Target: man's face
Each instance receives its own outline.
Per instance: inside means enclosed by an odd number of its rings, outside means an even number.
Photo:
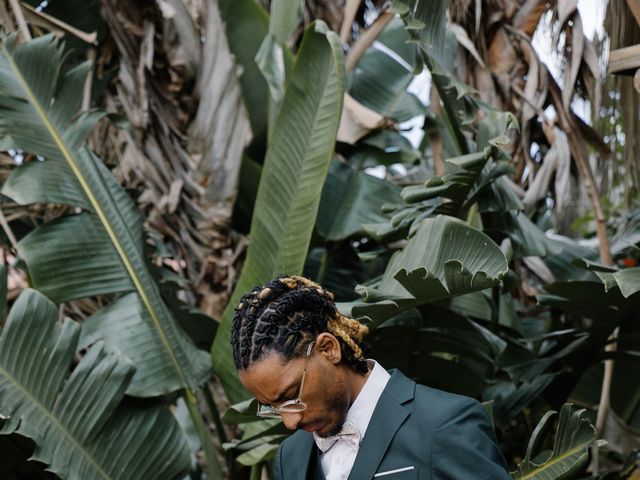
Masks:
[[[300,413],[282,413],[282,421],[288,429],[301,429],[314,432],[323,437],[337,434],[343,425],[351,400],[350,390],[343,371],[344,366],[336,365],[322,352],[314,348],[308,360],[305,380],[301,399],[308,407]],[[276,352],[271,352],[248,368],[239,372],[240,381],[262,404],[278,407],[285,401],[298,398],[305,362],[305,358],[295,358],[287,362],[282,355]]]

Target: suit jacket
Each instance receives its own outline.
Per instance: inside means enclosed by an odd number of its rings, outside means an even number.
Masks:
[[[394,370],[377,404],[349,476],[348,480],[370,480],[374,478],[384,480],[510,480],[504,458],[497,446],[494,432],[488,417],[481,405],[474,399],[445,392],[417,384],[398,371]],[[319,451],[316,447],[312,433],[299,430],[285,440],[276,454],[274,470],[276,480],[289,480],[324,479],[319,460]]]

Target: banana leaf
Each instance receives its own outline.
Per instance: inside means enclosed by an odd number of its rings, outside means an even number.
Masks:
[[[377,39],[373,46],[368,49],[358,63],[349,78],[349,94],[363,105],[379,113],[386,118],[390,118],[401,123],[416,116],[425,114],[426,108],[415,95],[407,92],[407,88],[414,78],[414,47],[407,43],[409,36],[405,30],[402,21],[396,18],[390,22]]]
[[[254,0],[220,0],[218,3],[221,16],[224,21],[229,48],[242,68],[240,79],[243,95],[251,123],[251,128],[255,138],[262,146],[256,150],[262,150],[267,128],[269,90],[266,82],[255,61],[256,54],[268,30],[269,19],[267,14],[261,6]]]
[[[613,276],[617,283],[624,297],[627,298],[639,291],[640,291],[640,267],[636,267],[615,272]]]
[[[511,113],[493,111],[488,113],[478,122],[476,139],[478,151],[447,159],[445,163],[446,173],[442,177],[434,176],[422,185],[414,185],[403,188],[402,194],[405,204],[391,205],[389,209],[390,218],[387,222],[367,226],[368,231],[377,239],[393,239],[402,234],[412,236],[424,218],[439,214],[465,218],[474,205],[486,203],[487,196],[501,205],[499,215],[505,216],[513,222],[514,213],[505,210],[522,209],[522,203],[509,197],[509,190],[499,186],[502,176],[511,172],[511,168],[505,162],[497,161],[507,155],[498,147],[508,142],[508,132],[518,124]]]
[[[86,137],[104,113],[98,112],[77,113],[81,99],[80,92],[90,65],[85,63],[66,71],[61,67],[64,63],[63,44],[50,34],[16,46],[14,35],[2,38],[0,49],[0,142],[4,148],[20,149],[44,159],[26,162],[15,170],[2,187],[2,193],[20,204],[59,203],[79,209],[81,213],[68,215],[39,227],[18,243],[18,254],[26,262],[31,284],[57,303],[85,297],[112,293],[131,294],[135,300],[123,305],[124,300],[118,298],[93,325],[96,338],[103,338],[112,350],[119,350],[135,362],[137,368],[131,382],[127,386],[127,393],[135,396],[149,397],[186,388],[194,389],[208,378],[210,369],[206,353],[196,349],[184,332],[180,329],[163,299],[145,262],[141,217],[135,205],[102,162],[84,144]],[[128,344],[112,343],[123,326],[122,318],[126,318]],[[145,349],[128,350],[123,346],[144,345]]]
[[[242,432],[241,436],[223,445],[224,449],[238,455],[236,459],[240,464],[248,466],[256,465],[273,458],[281,442],[288,436],[288,432],[281,421],[261,418],[256,415],[257,404],[255,399],[240,402],[228,408],[223,417],[224,422],[238,425],[238,429]]]
[[[456,149],[456,155],[464,155],[470,153],[469,145],[463,133],[474,120],[476,112],[482,106],[479,100],[473,96],[470,87],[454,78],[452,74],[455,55],[456,42],[455,37],[452,33],[447,34],[446,27],[446,14],[449,0],[393,0],[393,7],[402,19],[416,49],[416,71],[419,72],[425,64],[431,73],[433,85],[437,90],[443,104],[444,113],[443,120]]]
[[[607,442],[596,440],[595,429],[588,419],[583,417],[585,410],[575,410],[571,404],[565,404],[561,409],[555,435],[553,450],[537,454],[536,450],[539,445],[551,419],[557,412],[551,411],[544,415],[532,434],[529,442],[524,460],[519,464],[517,469],[512,475],[515,480],[557,480],[573,478],[574,474],[584,468],[589,458],[588,449],[593,446],[600,446]]]
[[[356,302],[339,304],[340,310],[359,317],[369,317],[373,322],[374,326],[400,312],[416,306],[496,286],[506,274],[508,270],[507,261],[500,249],[490,238],[457,219],[440,215],[423,221],[417,231],[404,248],[394,254],[379,282],[372,286],[358,286],[357,290],[363,298]]]
[[[299,24],[304,4],[303,0],[274,0],[271,2],[270,13],[269,32],[273,35],[279,44],[284,45]]]
[[[277,116],[260,181],[250,232],[250,243],[242,272],[223,316],[212,350],[212,362],[230,400],[235,403],[247,397],[247,393],[238,381],[231,353],[230,332],[234,309],[241,296],[257,285],[266,282],[282,271],[293,274],[302,272],[318,208],[322,186],[328,172],[342,107],[344,73],[342,53],[339,40],[320,20],[307,28],[292,72],[288,81],[281,109]]]
[[[316,226],[317,232],[328,241],[339,241],[359,233],[364,233],[364,224],[383,221],[384,217],[380,212],[381,206],[386,203],[397,202],[401,200],[399,187],[385,180],[374,177],[364,172],[343,164],[335,160],[332,165],[323,188]]]
[[[269,28],[255,56],[255,62],[266,81],[270,91],[269,112],[269,136],[275,118],[282,104],[287,76],[291,69],[291,56],[286,42],[299,23],[304,2],[300,0],[274,0],[270,6]]]
[[[167,408],[157,403],[147,404],[123,398],[135,370],[132,362],[118,354],[108,352],[102,342],[93,345],[69,374],[79,335],[79,325],[68,319],[59,324],[57,307],[43,295],[27,288],[14,303],[0,338],[0,435],[18,433],[33,440],[37,444],[32,459],[48,464],[48,469],[62,478],[79,479],[128,479],[139,478],[172,479],[189,469],[190,457],[186,440],[178,424]]]

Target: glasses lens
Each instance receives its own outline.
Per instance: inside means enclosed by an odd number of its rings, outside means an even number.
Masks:
[[[291,403],[287,405],[284,405],[279,408],[280,413],[298,413],[304,411],[307,407],[306,403],[300,402],[296,402],[298,403]]]
[[[280,418],[280,414],[276,412],[258,412],[257,415],[262,418],[276,418],[276,419]]]
[[[258,417],[269,418],[279,418],[279,414],[273,407],[265,405],[259,404],[257,412]]]

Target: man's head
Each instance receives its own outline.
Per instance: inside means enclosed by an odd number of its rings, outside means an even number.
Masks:
[[[314,431],[323,436],[334,434],[340,429],[347,411],[363,384],[368,369],[364,356],[366,352],[363,341],[368,329],[355,320],[341,315],[335,307],[332,294],[309,280],[298,276],[281,276],[245,295],[236,309],[233,323],[231,339],[235,364],[239,371],[241,383],[262,403],[277,407],[300,396],[306,407],[303,412],[282,414],[283,421],[288,428],[303,428]]]

